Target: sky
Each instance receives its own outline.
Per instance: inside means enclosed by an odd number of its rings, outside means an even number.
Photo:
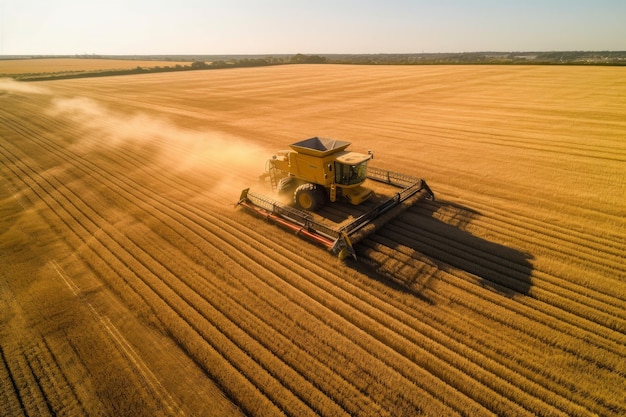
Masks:
[[[60,55],[243,54],[418,53],[499,51],[521,51],[626,50],[626,0],[430,0],[361,0],[107,0],[0,0],[0,55]]]

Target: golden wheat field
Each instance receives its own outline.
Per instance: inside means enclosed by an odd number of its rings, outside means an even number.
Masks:
[[[134,69],[138,67],[147,68],[153,68],[159,66],[189,65],[189,62],[158,61],[154,60],[138,60],[74,58],[35,58],[33,59],[11,60],[0,60],[0,76],[28,74],[71,73],[89,71],[96,71]]]
[[[2,416],[36,415],[387,416],[618,416],[626,414],[626,75],[624,68],[540,66],[377,66],[295,65],[26,83],[0,80],[0,400]],[[351,141],[353,151],[374,150],[376,166],[427,179],[437,200],[421,200],[357,246],[358,261],[341,262],[323,248],[234,207],[241,189],[254,184],[268,157],[289,144],[315,135]]]

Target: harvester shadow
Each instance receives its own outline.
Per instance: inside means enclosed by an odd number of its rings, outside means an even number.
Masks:
[[[391,270],[381,267],[381,265],[372,259],[364,255],[361,251],[357,249],[358,257],[358,261],[348,260],[352,268],[372,280],[377,281],[396,292],[406,294],[415,297],[428,304],[435,305],[436,301],[429,296],[429,292],[431,281],[435,278],[433,274],[426,274],[420,273],[419,278],[411,279],[407,279],[398,275]]]
[[[395,289],[412,293],[427,301],[432,302],[426,294],[442,279],[454,285],[477,284],[507,297],[528,294],[531,287],[532,255],[475,235],[466,230],[472,221],[480,217],[481,213],[468,207],[445,201],[432,201],[422,200],[388,223],[376,233],[357,245],[357,254],[370,268],[358,268],[375,280],[383,281]]]

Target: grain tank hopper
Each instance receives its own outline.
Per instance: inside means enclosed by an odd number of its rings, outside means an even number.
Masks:
[[[396,215],[400,211],[424,196],[429,199],[434,199],[434,195],[423,179],[370,166],[368,162],[374,158],[370,150],[366,154],[347,151],[350,142],[314,137],[290,145],[290,150],[280,151],[267,161],[265,171],[260,180],[269,183],[274,196],[266,195],[246,189],[242,191],[238,204],[248,210],[327,247],[341,258],[356,255],[352,245],[373,232]],[[337,223],[324,218],[323,213],[317,214],[324,206],[341,202],[364,207],[355,218],[352,214],[345,221]],[[385,184],[393,188],[390,196],[375,201],[376,193],[368,186],[368,181]],[[291,203],[282,202],[286,195]]]

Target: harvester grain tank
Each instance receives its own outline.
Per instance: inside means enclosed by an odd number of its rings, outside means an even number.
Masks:
[[[249,188],[242,191],[238,204],[263,217],[327,247],[342,259],[350,255],[356,258],[353,245],[375,231],[409,205],[415,203],[425,194],[426,198],[434,199],[434,195],[424,180],[404,174],[383,170],[368,165],[373,156],[371,150],[366,154],[346,150],[350,142],[314,137],[291,144],[289,150],[280,151],[266,162],[265,173],[259,177],[264,181],[269,179],[272,190],[280,195],[292,194],[293,204],[285,204],[269,196],[253,192]],[[334,226],[313,214],[328,202],[333,203],[345,201],[353,205],[361,205],[373,195],[372,190],[365,186],[366,180],[387,184],[397,191],[392,196],[374,205],[354,219]]]

